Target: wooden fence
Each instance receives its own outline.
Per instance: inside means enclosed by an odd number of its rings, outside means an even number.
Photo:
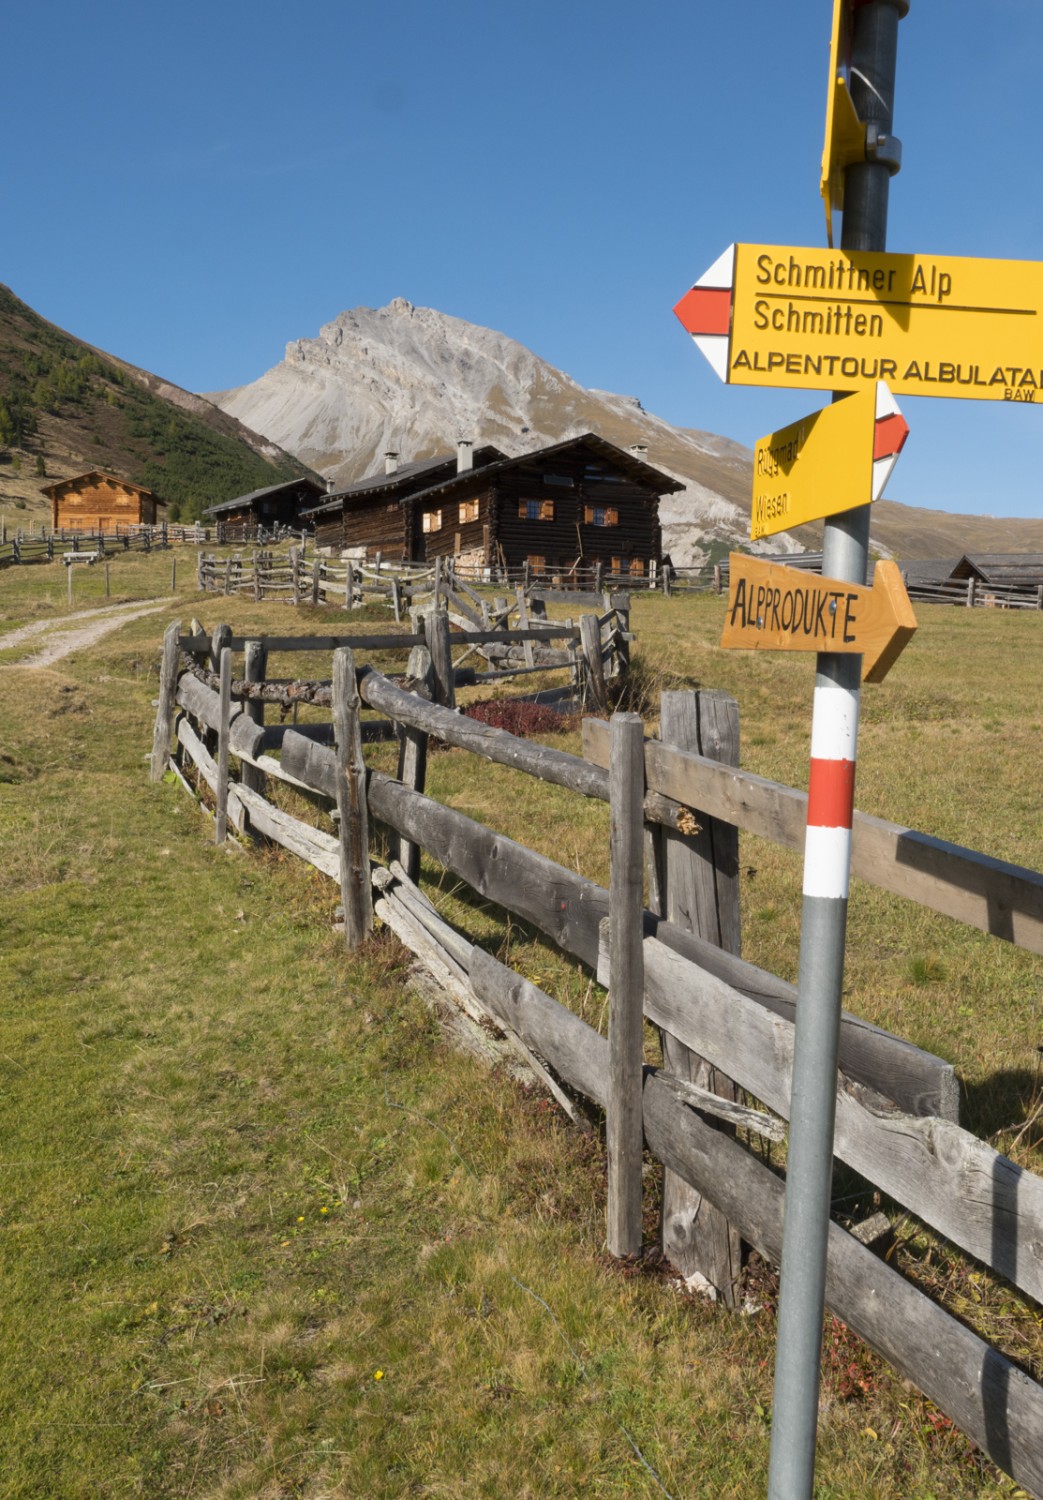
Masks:
[[[128,551],[150,551],[168,546],[174,538],[171,534],[172,528],[162,525],[154,527],[145,526],[98,532],[50,530],[29,536],[16,535],[0,543],[0,568],[18,565],[64,560],[81,555],[99,560]]]
[[[937,582],[926,582],[909,577],[903,568],[903,577],[911,602],[945,604],[971,608],[977,607],[1043,610],[1043,584],[1030,583],[994,585],[972,577],[965,580]],[[762,555],[762,560],[817,573],[822,571],[822,553]],[[729,562],[719,564],[717,584],[718,592],[728,588],[730,573]]]
[[[165,636],[152,764],[154,780],[170,768],[209,791],[219,841],[230,828],[284,845],[340,883],[348,946],[365,939],[376,914],[419,952],[463,1003],[501,1028],[568,1108],[572,1090],[604,1109],[609,1160],[608,1228],[611,1248],[622,1254],[639,1244],[642,1142],[667,1169],[664,1246],[685,1273],[701,1268],[730,1301],[741,1238],[773,1261],[781,1255],[783,1183],[739,1136],[779,1138],[789,1114],[795,988],[737,956],[738,827],[793,847],[803,839],[807,795],[738,770],[736,706],[718,694],[666,694],[663,741],[645,740],[633,714],[584,722],[584,754],[576,757],[474,722],[454,712],[454,639],[444,613],[426,617],[424,634],[397,638],[411,656],[400,681],[356,661],[356,653],[387,649],[387,637],[238,639],[226,628],[183,636],[174,624]],[[1043,1182],[959,1126],[957,1085],[949,1064],[847,1014],[842,1018],[835,1155],[959,1248],[1043,1303]],[[1043,1497],[1043,1387],[836,1223],[828,1236],[827,1302],[836,1315],[926,1394],[1030,1494]],[[425,796],[426,749],[429,736],[612,806],[609,889]],[[1043,952],[1043,875],[856,813],[853,870],[866,880],[1036,952]],[[520,917],[595,972],[610,992],[607,1038],[447,923],[416,883],[421,848],[485,899]],[[312,649],[333,653],[331,678],[306,685],[267,678],[266,655]],[[365,767],[364,710],[394,725],[401,741],[397,778]],[[264,796],[264,777],[277,778],[336,814],[334,834],[288,814]],[[302,699],[330,705],[331,723],[297,728],[264,724],[264,704]],[[664,1067],[642,1065],[641,1021],[652,1021],[664,1038]],[[391,831],[390,864],[371,869],[369,821]],[[651,909],[642,906],[642,859]],[[242,675],[233,672],[233,654],[244,654]],[[758,1103],[739,1103],[737,1087]]]

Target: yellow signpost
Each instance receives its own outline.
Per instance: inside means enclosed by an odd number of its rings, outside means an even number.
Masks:
[[[898,566],[890,561],[877,562],[872,589],[822,577],[739,553],[730,554],[730,585],[725,627],[719,644],[724,648],[863,654],[862,681],[881,682],[918,626]]]
[[[884,383],[880,382],[875,389],[858,392],[761,439],[755,447],[751,523],[751,540],[872,502],[881,495],[910,429]]]
[[[833,16],[830,52],[829,83],[827,98],[825,140],[822,162],[820,187],[825,206],[828,244],[834,245],[832,212],[843,210],[844,169],[853,162],[864,160],[866,153],[866,127],[857,115],[848,90],[846,70],[849,61],[851,6],[853,0],[833,0]]]
[[[674,308],[676,314],[722,379],[732,384],[815,389],[862,389],[884,379],[895,393],[1043,404],[1043,263],[738,244],[730,247]]]

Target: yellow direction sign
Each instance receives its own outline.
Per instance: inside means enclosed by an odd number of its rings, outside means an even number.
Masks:
[[[675,306],[677,316],[723,380],[734,384],[813,389],[862,389],[884,379],[894,393],[1043,403],[1043,263],[737,244],[731,246]]]
[[[863,655],[862,681],[881,682],[918,626],[897,563],[886,561],[876,563],[872,588],[821,577],[738,553],[730,554],[730,587],[725,627],[719,644],[725,648],[812,651]]]
[[[825,204],[828,244],[833,245],[832,211],[843,209],[844,170],[850,163],[864,160],[866,156],[866,128],[857,115],[848,90],[847,70],[850,60],[850,39],[852,0],[834,0],[824,148],[821,168],[820,189]]]
[[[866,504],[880,497],[910,430],[885,383],[879,382],[875,389],[858,392],[759,440],[755,448],[751,518],[751,540]]]

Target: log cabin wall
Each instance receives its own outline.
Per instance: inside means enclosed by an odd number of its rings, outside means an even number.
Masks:
[[[527,561],[549,574],[569,571],[578,562],[587,568],[601,562],[607,570],[643,576],[662,557],[657,493],[601,454],[578,445],[571,450],[526,456],[487,475],[478,470],[414,501],[412,558],[417,561],[481,553],[485,565],[519,568]]]
[[[52,524],[55,530],[98,532],[114,532],[118,526],[157,524],[157,502],[150,491],[113,477],[97,473],[91,473],[47,488],[52,502]]]

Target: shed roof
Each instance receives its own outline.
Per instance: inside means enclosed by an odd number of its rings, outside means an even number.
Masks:
[[[54,482],[50,485],[41,487],[41,492],[53,498],[66,490],[83,484],[88,481],[107,481],[135,491],[142,496],[154,498],[152,491],[123,478],[108,473],[104,471],[92,470],[64,480]],[[161,504],[166,502],[156,501]]]
[[[217,515],[235,510],[247,508],[260,501],[293,490],[309,490],[315,495],[325,494],[322,483],[304,476],[295,479],[284,481],[272,486],[267,486],[207,508],[203,513],[207,515]]]
[[[458,463],[457,454],[439,455],[399,465],[392,473],[381,472],[368,476],[327,497],[322,504],[303,512],[304,516],[312,517],[332,513],[351,505],[355,500],[385,494],[392,497],[405,487],[425,478],[436,479],[442,471],[455,475]],[[501,450],[492,445],[486,445],[475,450],[473,457],[474,467],[484,469],[494,462],[505,457]]]
[[[534,462],[563,455],[579,447],[585,447],[629,474],[636,482],[660,495],[685,489],[683,482],[675,480],[630,452],[591,432],[576,437],[510,458],[505,457],[484,467],[481,476],[503,473],[512,468],[524,468]],[[409,496],[410,500],[435,498],[465,484],[474,477],[474,470],[464,470]]]
[[[958,578],[978,577],[987,584],[1012,586],[1020,584],[1030,587],[1043,583],[1043,553],[1008,553],[996,554],[976,553],[963,555],[954,566],[951,577]]]

